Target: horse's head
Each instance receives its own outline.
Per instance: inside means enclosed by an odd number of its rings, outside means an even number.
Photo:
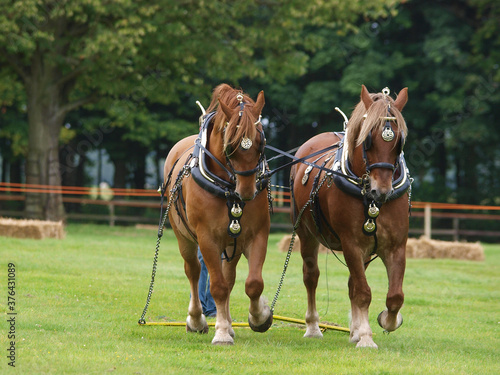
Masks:
[[[240,199],[245,201],[253,199],[257,194],[256,182],[257,174],[263,167],[265,138],[260,120],[262,110],[265,103],[263,90],[259,94],[255,102],[248,96],[240,91],[232,89],[229,85],[224,85],[218,97],[219,109],[215,119],[215,123],[221,135],[221,145],[220,155],[224,158],[228,168],[232,173],[236,182],[235,193]]]
[[[393,179],[404,144],[407,133],[407,128],[401,112],[408,99],[407,88],[402,89],[395,100],[390,97],[388,89],[384,89],[382,93],[370,94],[363,84],[361,94],[361,101],[356,107],[349,121],[348,143],[356,146],[350,148],[349,153],[350,160],[354,170],[369,179],[369,188],[366,193],[368,197],[380,203],[384,203],[393,192]]]

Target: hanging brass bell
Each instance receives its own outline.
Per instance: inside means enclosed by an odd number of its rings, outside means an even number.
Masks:
[[[238,234],[241,230],[241,226],[237,220],[233,220],[230,225],[229,228],[230,232],[234,234]]]
[[[237,218],[241,216],[242,214],[242,210],[239,204],[233,204],[233,207],[231,209],[231,214],[232,216]]]
[[[364,230],[369,233],[373,232],[375,230],[376,226],[376,225],[373,219],[368,219],[364,224]]]
[[[368,215],[373,218],[374,218],[378,217],[379,213],[379,208],[373,203],[369,205],[368,211]]]

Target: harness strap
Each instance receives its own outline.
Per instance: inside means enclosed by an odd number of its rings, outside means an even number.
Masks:
[[[185,228],[188,232],[195,242],[197,242],[197,238],[195,234],[193,233],[189,227],[186,216],[186,205],[183,197],[182,190],[182,184],[179,185],[179,186],[177,198],[175,206],[177,212]],[[181,206],[182,208],[182,214],[181,211]]]
[[[306,160],[313,157],[324,153],[331,150],[339,147],[338,143],[332,145],[308,155],[301,158],[298,158],[291,154],[287,152],[281,150],[269,145],[266,145],[266,148],[279,153],[292,159],[292,162],[287,163],[283,165],[272,171],[266,172],[266,178],[271,176],[280,170],[295,164],[302,163],[308,165],[326,172],[335,174],[344,177],[350,177],[344,174],[318,165],[314,163],[309,162]]]
[[[198,147],[209,157],[219,165],[228,175],[233,182],[235,178],[233,174],[216,158],[206,147],[201,144],[200,138],[197,138],[195,142]]]

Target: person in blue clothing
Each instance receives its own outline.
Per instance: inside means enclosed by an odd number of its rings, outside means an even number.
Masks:
[[[203,313],[206,317],[215,317],[217,312],[215,303],[213,298],[210,292],[210,277],[199,247],[197,255],[201,265],[201,269],[199,281],[198,285],[199,289],[199,297],[202,305]]]

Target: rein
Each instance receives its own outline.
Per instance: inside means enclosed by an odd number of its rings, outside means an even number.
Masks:
[[[271,171],[266,171],[266,176],[269,177],[281,170],[288,167],[296,164],[301,163],[308,165],[309,167],[316,168],[329,174],[333,174],[347,178],[351,177],[345,174],[316,164],[312,162],[309,162],[306,160],[325,153],[333,149],[339,148],[339,144],[337,143],[305,156],[301,158],[298,158],[288,152],[281,150],[269,145],[266,145],[266,148],[272,151],[279,153],[279,157],[286,156],[293,160]],[[275,158],[269,159],[271,160]]]

